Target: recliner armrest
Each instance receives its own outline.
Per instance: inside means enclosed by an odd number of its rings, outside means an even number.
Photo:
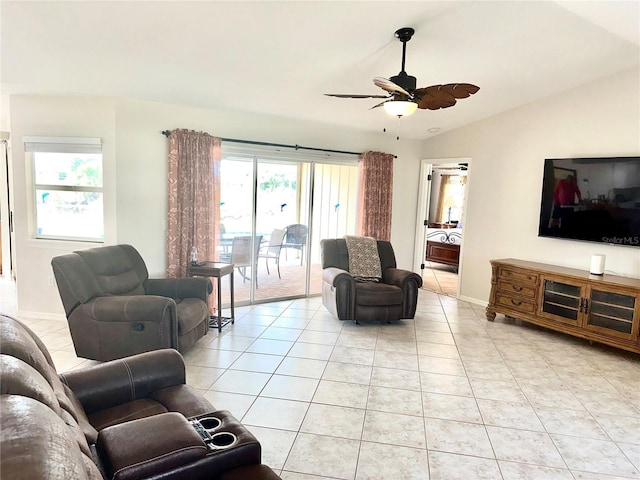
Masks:
[[[351,274],[347,271],[336,267],[329,267],[323,269],[323,281],[335,287],[342,283],[346,282],[348,284],[352,284],[355,288],[355,280]]]
[[[383,277],[382,279],[384,283],[395,285],[403,289],[404,290],[408,282],[413,281],[417,282],[417,287],[420,288],[423,282],[421,276],[411,271],[395,268],[387,268],[383,273]]]
[[[189,277],[187,278],[176,278],[148,279],[143,283],[146,293],[150,295],[157,295],[175,299],[194,298],[198,298],[208,303],[209,294],[214,290],[212,284],[209,278],[199,277]]]
[[[143,353],[124,358],[61,374],[60,378],[75,394],[88,414],[138,399],[147,397],[153,392],[170,386],[184,384],[186,380],[185,365],[182,357],[177,350],[169,349],[163,349]]]

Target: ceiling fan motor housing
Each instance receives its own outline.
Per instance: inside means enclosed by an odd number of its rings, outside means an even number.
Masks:
[[[401,71],[398,75],[390,77],[389,80],[411,93],[416,89],[417,82],[416,77],[408,75],[405,71]]]

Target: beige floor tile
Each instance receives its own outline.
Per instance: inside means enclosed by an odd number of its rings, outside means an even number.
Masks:
[[[349,480],[354,478],[356,469],[359,447],[359,443],[352,440],[303,433],[299,433],[294,443],[283,470],[316,475],[320,475],[333,478]]]
[[[496,400],[500,401],[520,403],[526,403],[527,400],[517,382],[514,381],[491,380],[475,378],[471,378],[470,381],[475,397],[479,399]]]
[[[327,365],[327,361],[311,359],[305,359],[290,357],[286,357],[279,366],[275,373],[282,375],[288,375],[311,378],[321,378]]]
[[[486,428],[497,459],[501,460],[545,466],[551,467],[562,468],[566,466],[564,461],[550,437],[545,433],[498,427],[487,426]],[[574,444],[579,444],[574,437]]]
[[[331,405],[312,403],[308,410],[300,430],[302,432],[357,440],[361,440],[364,421],[365,410]]]
[[[555,434],[550,435],[566,463],[571,470],[576,470],[611,475],[616,475],[627,478],[640,478],[640,473],[636,467],[623,455],[620,449],[614,442],[581,438],[579,442],[573,437]]]
[[[310,402],[314,395],[320,379],[280,375],[277,374],[272,376],[261,392],[261,396],[275,398]]]
[[[293,328],[286,328],[274,326],[269,326],[260,336],[261,339],[267,339],[278,340],[291,341],[295,342],[304,330]]]
[[[305,329],[301,335],[300,334],[299,340],[306,343],[328,345],[335,345],[336,342],[340,334],[333,332],[329,332],[317,331]]]
[[[257,353],[277,355],[286,355],[294,344],[292,341],[287,341],[267,339],[257,338],[247,349],[248,352]]]
[[[374,361],[375,351],[374,349],[367,349],[336,346],[334,348],[330,358],[331,362],[350,363],[361,365],[372,366]]]
[[[318,403],[341,406],[366,409],[367,398],[369,389],[369,385],[364,385],[326,380],[321,380],[316,390],[313,400],[314,403]]]
[[[211,402],[216,410],[227,410],[237,419],[241,419],[246,413],[256,399],[256,396],[247,395],[216,391],[212,390],[207,390],[203,392],[204,397]]]
[[[429,418],[425,418],[425,424],[427,439],[427,449],[444,452],[490,458],[494,459],[494,453],[485,428],[483,425],[448,420],[444,420]]]
[[[436,393],[425,392],[423,395],[423,405],[425,417],[453,420],[464,422],[478,423],[482,423],[482,418],[479,412],[475,398],[452,395],[447,395]]]
[[[374,366],[400,369],[407,370],[418,371],[418,358],[416,354],[410,354],[387,351],[381,351],[377,349],[374,359]]]
[[[364,426],[363,437],[364,441],[426,449],[425,429],[423,418],[418,416],[413,416],[367,410]]]
[[[220,336],[213,337],[211,341],[206,344],[206,348],[212,348],[222,350],[240,351],[241,352],[245,351],[256,339],[252,337],[244,337],[237,335],[230,335],[224,334]],[[209,334],[202,338],[206,338]]]
[[[268,428],[255,426],[251,426],[250,431],[256,437],[260,443],[262,448],[262,463],[267,465],[276,470],[282,469],[285,463],[297,434],[296,432]]]
[[[454,359],[461,359],[457,348],[455,345],[449,345],[434,343],[427,343],[421,341],[417,343],[417,351],[419,356],[426,356],[447,358]]]
[[[298,432],[302,423],[310,403],[279,399],[259,397],[253,404],[242,419],[245,424],[277,429],[288,430]]]
[[[473,397],[472,389],[470,385],[469,380],[466,376],[462,376],[445,374],[426,372],[421,372],[420,375],[422,392],[426,392],[462,396]]]
[[[310,359],[327,360],[330,358],[334,346],[329,345],[311,344],[298,341],[293,346],[289,352],[287,357],[306,358]]]
[[[431,476],[429,480],[494,480],[502,478],[497,462],[492,459],[433,451],[428,451]]]
[[[373,367],[371,379],[370,383],[377,386],[410,390],[420,391],[421,387],[420,376],[419,372],[408,370],[400,370],[391,368],[377,367]]]
[[[197,349],[195,348],[190,350],[183,355],[186,365],[212,367],[225,369],[237,360],[241,353],[236,351],[211,349],[206,348]]]
[[[636,416],[630,416],[599,414],[597,413],[593,415],[597,421],[613,440],[617,442],[640,445],[640,417]],[[633,410],[628,410],[629,413],[633,413]],[[567,433],[565,432],[555,432],[558,433]]]
[[[369,395],[367,405],[367,410],[371,410],[383,412],[387,412],[407,415],[422,416],[423,412],[422,407],[422,392],[416,391],[376,386],[372,385],[369,391]]]
[[[209,367],[186,365],[186,379],[188,384],[195,388],[207,389],[224,373],[224,369]]]
[[[477,399],[477,404],[480,410],[484,424],[525,430],[540,431],[546,431],[532,407],[527,403],[518,403],[497,401],[493,400]]]
[[[509,480],[575,480],[569,469],[554,468],[513,462],[499,461],[498,463],[504,479]]]
[[[421,449],[367,442],[362,442],[360,450],[356,476],[356,480],[429,480],[429,464],[426,450]]]
[[[462,363],[459,359],[435,357],[429,356],[419,356],[418,359],[420,372],[464,376],[466,377],[464,367]]]
[[[236,370],[226,370],[209,388],[213,390],[231,393],[236,393],[250,395],[258,395],[272,376],[269,374]]]
[[[536,413],[548,433],[554,433],[586,438],[605,440],[609,440],[609,437],[602,427],[590,413],[584,410],[574,410],[541,408],[536,408]]]
[[[285,357],[277,355],[272,355],[246,352],[240,355],[231,365],[229,368],[232,370],[240,370],[267,373],[274,373]]]
[[[327,380],[359,384],[367,385],[370,383],[372,368],[367,366],[343,363],[332,362],[328,362],[327,366],[323,374],[322,379]]]

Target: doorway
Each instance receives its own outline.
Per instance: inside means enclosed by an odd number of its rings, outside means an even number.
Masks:
[[[219,259],[234,262],[234,239],[241,237],[248,239],[244,244],[252,243],[253,261],[249,260],[234,276],[236,305],[244,305],[317,295],[321,293],[320,239],[353,234],[356,228],[357,176],[357,158],[333,163],[301,153],[296,155],[269,152],[249,153],[236,153],[236,149],[226,148],[223,143],[223,155],[220,166],[220,243],[217,247]]]
[[[464,222],[468,183],[469,159],[422,160],[419,195],[419,204],[416,235],[415,269],[421,271],[424,289],[455,297],[459,296],[462,252],[464,235]]]

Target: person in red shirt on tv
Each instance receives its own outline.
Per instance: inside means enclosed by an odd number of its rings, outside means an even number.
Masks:
[[[581,192],[573,175],[568,175],[565,179],[559,180],[554,189],[553,196],[553,203],[550,227],[561,227],[561,220],[565,213],[569,211],[573,212],[573,209],[567,209],[562,207],[572,206],[576,204],[576,196],[579,203],[582,199]]]

